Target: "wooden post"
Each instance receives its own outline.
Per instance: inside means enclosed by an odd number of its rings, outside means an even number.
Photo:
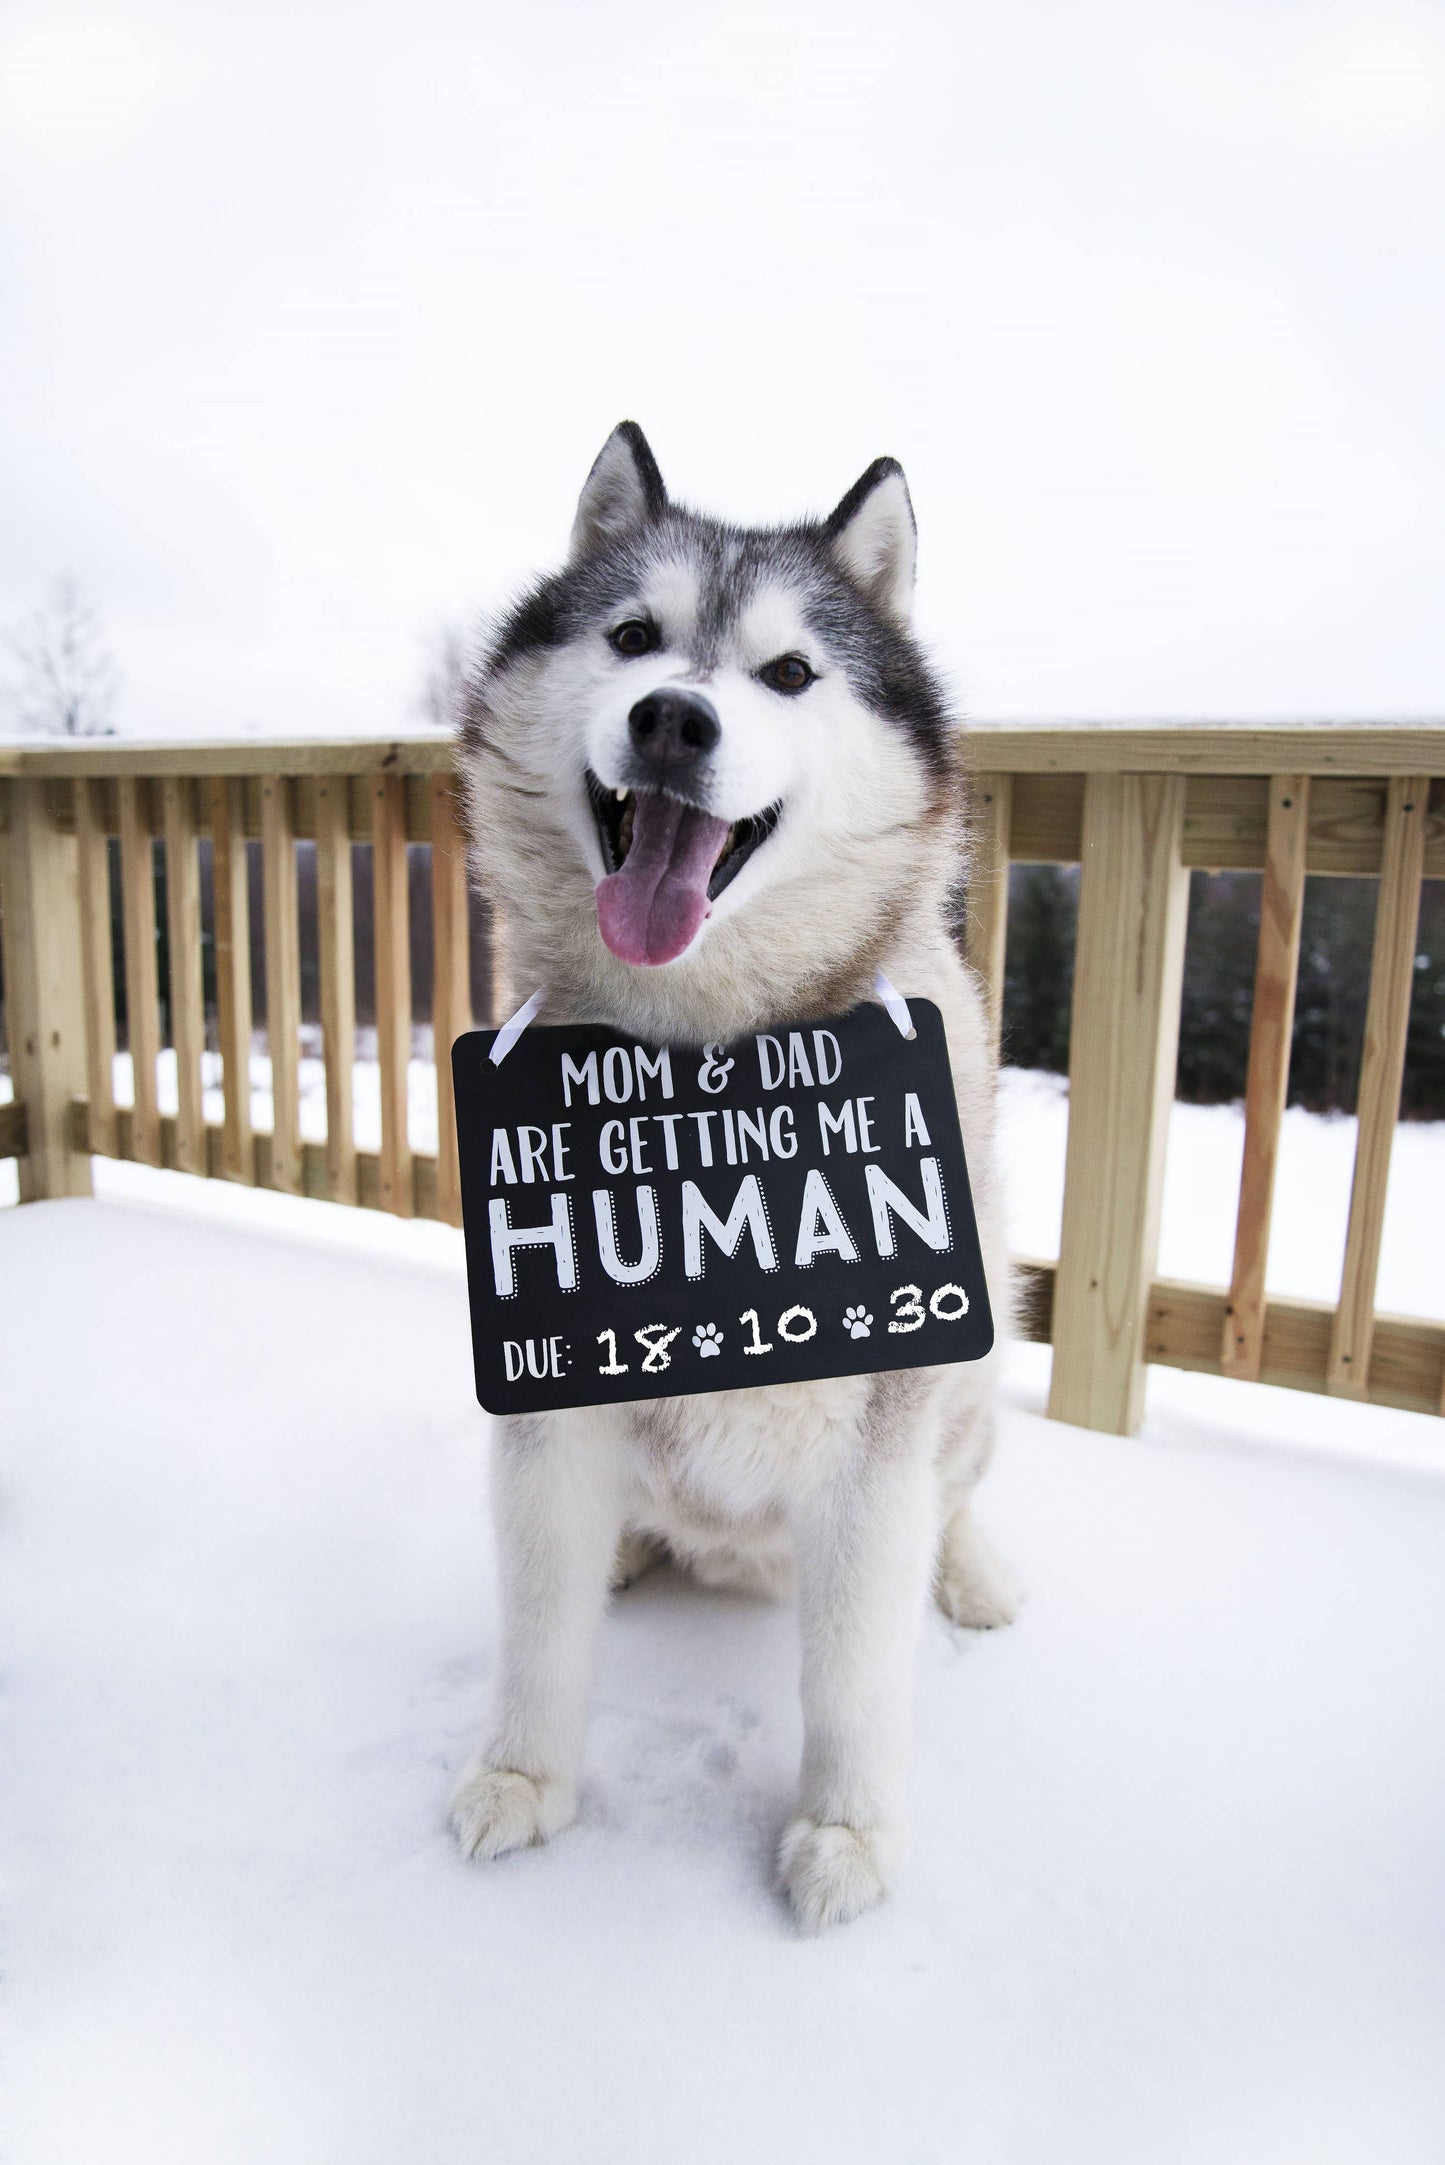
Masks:
[[[1174,1088],[1188,885],[1181,857],[1185,786],[1183,775],[1093,774],[1086,781],[1070,1061],[1070,1104],[1061,1249],[1055,1283],[1050,1414],[1055,1418],[1114,1433],[1131,1433],[1143,1415],[1145,1331],[1149,1290],[1155,1270],[1167,1124]]]
[[[1310,785],[1307,775],[1277,776],[1271,781],[1245,1104],[1245,1136],[1232,1279],[1222,1332],[1221,1360],[1224,1373],[1253,1381],[1260,1377],[1263,1351],[1266,1273],[1281,1124],[1286,1101],[1303,910]]]
[[[127,1029],[133,1077],[132,1157],[139,1162],[159,1167],[162,1161],[157,1069],[159,1053],[159,998],[154,891],[154,858],[148,805],[141,795],[148,785],[129,775],[117,781],[121,850],[122,908],[126,988]]]
[[[0,881],[11,1071],[17,1106],[24,1106],[27,1147],[18,1164],[20,1202],[91,1194],[90,1156],[71,1147],[70,1106],[86,1085],[85,1009],[77,848],[74,839],[60,834],[42,781],[18,779],[11,782],[9,833],[0,834]]]
[[[250,1053],[252,1026],[248,884],[243,815],[243,784],[238,780],[216,777],[210,782],[209,797],[213,848],[214,930],[219,1042],[222,1061],[224,1104],[220,1176],[242,1184],[254,1184],[255,1170],[250,1104]]]
[[[87,1090],[89,1105],[89,1142],[93,1153],[113,1157],[117,1154],[117,1129],[114,1096],[115,998],[108,849],[108,839],[100,813],[98,784],[82,776],[74,784],[84,990]]]
[[[1429,778],[1394,778],[1389,781],[1370,984],[1357,1103],[1357,1142],[1340,1298],[1331,1333],[1327,1388],[1333,1394],[1363,1398],[1367,1390],[1374,1333],[1374,1302],[1391,1155],[1402,1084],[1418,922]]]
[[[1012,777],[1007,774],[992,773],[975,776],[972,787],[972,846],[966,894],[966,957],[983,981],[991,1043],[996,1057],[1000,1044],[1007,924]]]
[[[162,781],[166,876],[171,1025],[177,1072],[176,1164],[179,1170],[200,1176],[208,1172],[201,1073],[204,1036],[200,882],[194,786],[190,780],[172,777]]]
[[[270,1185],[283,1192],[300,1193],[302,1185],[302,1157],[299,1118],[299,1045],[300,989],[299,931],[294,819],[291,781],[285,776],[265,776],[262,782],[262,832],[266,1005],[273,1102],[273,1131]]]
[[[461,1225],[461,1205],[451,1049],[455,1039],[471,1027],[469,950],[467,844],[458,817],[454,783],[446,776],[433,776],[430,787],[434,956],[433,1032],[438,1104],[437,1214],[451,1225]]]
[[[355,980],[353,891],[348,782],[344,776],[319,778],[317,785],[318,926],[323,1043],[327,1107],[327,1194],[335,1203],[356,1204],[357,1184],[353,1110],[353,1072],[355,1057]]]
[[[381,1208],[404,1218],[414,1215],[413,1171],[408,1124],[408,1082],[411,1022],[411,997],[404,777],[390,772],[372,782],[376,1000],[382,1129],[379,1178]]]

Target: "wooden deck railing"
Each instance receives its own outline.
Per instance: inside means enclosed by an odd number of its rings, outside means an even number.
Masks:
[[[435,1043],[444,1047],[471,1024],[466,858],[453,792],[450,745],[440,739],[390,743],[151,747],[112,743],[0,752],[0,909],[15,1097],[0,1147],[20,1156],[21,1198],[89,1192],[89,1152],[303,1195],[461,1222],[449,1063],[438,1062],[438,1156],[413,1154],[406,1122],[412,1023],[407,844],[430,845]],[[373,862],[377,1047],[381,1084],[380,1151],[358,1152],[353,1141],[354,987],[353,843],[370,844]],[[327,1115],[325,1143],[302,1141],[300,1115],[301,978],[296,843],[316,842],[321,1032]],[[271,1049],[272,1130],[252,1132],[249,1062],[253,1016],[246,844],[261,844],[267,1032]],[[212,848],[215,1011],[224,1111],[218,1126],[202,1120],[201,1059],[204,1033],[199,843]],[[125,1000],[134,1082],[132,1107],[116,1107],[111,1078],[117,1031],[106,842],[119,837]],[[167,992],[177,1072],[177,1112],[161,1115],[157,1087],[160,1007],[152,851],[163,842],[170,979]]]
[[[1063,1223],[1057,1263],[1025,1263],[1029,1334],[1054,1344],[1050,1413],[1118,1433],[1138,1425],[1148,1362],[1445,1413],[1445,1323],[1376,1314],[1375,1290],[1392,1142],[1399,1104],[1421,879],[1445,876],[1445,729],[1189,728],[982,731],[974,737],[976,846],[968,896],[968,950],[990,989],[992,1028],[999,1033],[1010,862],[1081,865]],[[116,742],[0,749],[0,910],[15,1104],[0,1109],[0,1154],[19,1157],[21,1199],[89,1193],[91,1151],[341,1202],[460,1222],[447,1045],[471,1023],[466,870],[446,739],[397,742],[152,746]],[[1379,898],[1358,1104],[1358,1144],[1337,1304],[1268,1297],[1265,1278],[1307,872],[1375,877]],[[1166,1133],[1176,1059],[1189,869],[1258,869],[1263,885],[1233,1279],[1227,1288],[1156,1279]],[[412,1019],[407,844],[430,844],[439,1150],[435,1159],[412,1152],[406,1121]],[[352,844],[372,849],[381,1148],[356,1149],[351,1098],[355,1036]],[[301,1139],[299,1081],[301,997],[296,842],[316,842],[321,1033],[327,1115],[325,1144]],[[251,970],[246,842],[262,847],[265,986],[275,1114],[271,1133],[253,1132],[250,1117]],[[200,841],[212,846],[215,1012],[225,1110],[219,1125],[203,1119]],[[135,1103],[117,1108],[111,1091],[116,1018],[107,845],[120,838],[123,953]],[[161,1114],[157,1086],[160,1011],[152,852],[163,843],[177,1112]]]

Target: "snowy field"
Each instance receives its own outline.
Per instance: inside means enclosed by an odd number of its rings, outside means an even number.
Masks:
[[[985,1518],[1030,1588],[1012,1631],[966,1636],[930,1617],[919,1664],[914,1858],[888,1906],[831,1938],[799,1940],[767,1879],[800,1745],[792,1616],[657,1576],[619,1600],[606,1624],[581,1823],[550,1850],[467,1867],[443,1830],[443,1803],[483,1708],[496,1648],[482,1421],[473,1403],[458,1235],[114,1166],[103,1198],[0,1213],[6,1477],[0,1628],[7,1651],[8,2165],[340,2165],[451,2157],[927,2165],[1436,2165],[1445,2148],[1445,1739],[1445,1474],[1430,1421],[1155,1370],[1145,1433],[1126,1443],[1045,1423],[1043,1349],[1016,1353]]]

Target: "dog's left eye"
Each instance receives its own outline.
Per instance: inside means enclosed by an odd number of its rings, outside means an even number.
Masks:
[[[803,657],[796,654],[786,654],[768,663],[759,673],[762,681],[772,689],[788,695],[795,695],[806,689],[815,679],[815,673]]]
[[[609,640],[615,652],[624,657],[631,658],[650,652],[659,642],[653,625],[644,620],[627,620],[610,632]]]

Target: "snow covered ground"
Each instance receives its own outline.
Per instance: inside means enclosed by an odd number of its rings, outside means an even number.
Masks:
[[[469,1868],[444,1833],[443,1802],[482,1709],[496,1651],[482,1422],[473,1402],[456,1234],[117,1167],[133,1195],[0,1213],[6,1498],[0,1624],[6,1649],[10,2165],[249,2165],[489,2156],[528,2165],[570,2158],[1109,2165],[1434,2165],[1445,2150],[1445,1736],[1445,1480],[1432,1422],[1156,1370],[1145,1434],[1120,1442],[1045,1423],[1043,1350],[1017,1353],[985,1516],[1031,1590],[1011,1632],[970,1637],[930,1618],[919,1662],[915,1856],[894,1901],[835,1937],[800,1941],[767,1883],[799,1746],[792,1616],[657,1576],[618,1601],[606,1625],[581,1823],[550,1850]],[[1369,1449],[1370,1469],[1322,1452]]]

